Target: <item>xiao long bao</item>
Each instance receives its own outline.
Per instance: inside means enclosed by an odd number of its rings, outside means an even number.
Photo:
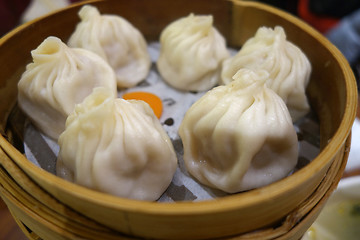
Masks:
[[[147,50],[147,43],[141,32],[125,19],[120,16],[116,15],[105,14],[101,15],[96,7],[86,5],[78,12],[81,19],[72,35],[70,37],[68,44],[71,47],[78,47],[87,49],[96,53],[106,60],[116,73],[118,88],[127,88],[135,86],[140,82],[146,78],[149,73],[151,65],[151,61],[150,56]]]
[[[70,48],[58,38],[54,37],[48,37],[34,50],[31,53],[34,62],[28,64],[18,84],[18,102],[20,107],[23,111],[30,119],[33,124],[45,134],[56,140],[61,133],[65,128],[65,122],[67,117],[73,110],[76,104],[82,102],[85,97],[92,93],[93,87],[107,87],[114,96],[117,94],[116,80],[115,75],[111,67],[100,57],[92,52],[84,49],[74,48]]]
[[[77,105],[74,111],[67,119],[65,131],[59,137],[60,150],[57,162],[57,175],[70,181],[89,188],[117,196],[133,199],[154,201],[158,199],[171,182],[177,166],[177,157],[170,139],[152,110],[148,104],[140,100],[126,100],[114,97],[111,91],[105,88],[96,88],[82,103]]]
[[[162,32],[160,36],[160,55],[157,61],[157,68],[164,81],[174,88],[186,91],[205,91],[210,89],[216,85],[220,76],[221,63],[225,59],[229,57],[229,53],[226,47],[226,42],[224,38],[213,25],[213,15],[198,15],[190,14],[189,16],[181,18],[169,24]]]
[[[270,76],[266,84],[277,93],[286,103],[292,117],[293,121],[298,120],[310,111],[310,109],[305,91],[310,78],[311,68],[310,62],[304,53],[296,46],[287,40],[285,32],[282,27],[278,26],[273,29],[265,27],[260,27],[256,32],[255,36],[246,41],[244,45],[235,56],[224,61],[221,76],[222,83],[226,84],[232,81],[233,76],[240,68],[247,68],[255,70],[260,69],[268,70]]]
[[[256,71],[241,69],[235,75],[233,81],[226,85],[217,87],[209,91],[189,108],[178,131],[184,146],[184,154],[183,158],[187,169],[198,181],[205,185],[230,193],[234,193],[264,186],[287,176],[296,167],[298,156],[298,139],[288,110],[284,102],[274,91],[267,87],[265,83],[270,75],[264,70]]]

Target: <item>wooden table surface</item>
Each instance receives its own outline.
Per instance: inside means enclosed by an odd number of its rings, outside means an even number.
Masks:
[[[0,240],[26,240],[27,238],[23,232],[21,230],[17,224],[8,210],[5,204],[0,197]]]

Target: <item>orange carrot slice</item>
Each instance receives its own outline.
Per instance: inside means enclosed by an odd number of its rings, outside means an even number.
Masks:
[[[163,108],[161,99],[157,96],[154,94],[147,92],[135,91],[137,92],[131,92],[125,93],[122,97],[123,99],[128,100],[132,99],[146,101],[144,102],[148,103],[153,110],[155,114],[158,118],[160,118],[162,113]]]

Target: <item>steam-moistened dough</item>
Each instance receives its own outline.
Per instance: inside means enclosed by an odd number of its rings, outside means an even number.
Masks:
[[[77,26],[75,31],[71,36],[68,42],[68,46],[84,48],[93,51],[107,61],[114,70],[116,74],[118,87],[123,88],[133,87],[146,78],[149,72],[151,64],[150,56],[147,50],[147,44],[141,32],[125,19],[116,15],[100,14],[96,7],[85,5],[79,12],[81,21]]]
[[[170,139],[163,129],[161,124],[148,104],[139,100],[126,100],[119,98],[114,98],[110,91],[103,88],[98,88],[80,104],[76,106],[75,111],[67,118],[66,129],[59,138],[60,150],[57,165],[57,175],[81,185],[103,192],[122,197],[143,200],[155,200],[159,198],[171,182],[177,166],[177,158]]]
[[[285,33],[282,27],[278,26],[273,29],[264,27],[259,28],[254,37],[249,39],[235,56],[224,61],[221,76],[222,82],[226,84],[232,81],[233,76],[240,68],[247,68],[255,70],[262,69],[269,71],[270,75],[267,85],[277,93],[285,102],[294,121],[302,117],[309,112],[309,106],[305,91],[307,85],[309,81],[311,70],[311,66],[309,61],[303,52],[296,46],[287,40]]]
[[[213,18],[211,15],[207,16],[199,16],[191,14],[189,16],[180,19],[172,23],[165,28],[161,34],[160,39],[161,48],[159,58],[157,62],[157,67],[162,78],[171,86],[181,90],[200,91],[210,90],[219,81],[221,64],[223,60],[229,57],[229,53],[226,47],[226,43],[224,38],[213,25]]]
[[[54,139],[58,137],[65,128],[65,122],[68,115],[73,111],[75,104],[80,103],[87,96],[92,93],[93,87],[108,87],[114,96],[117,94],[115,74],[109,65],[101,58],[97,55],[85,49],[74,49],[70,48],[59,39],[55,37],[48,37],[36,49],[31,52],[33,61],[27,65],[26,70],[22,75],[18,85],[18,103],[21,108],[35,125],[44,133]]]
[[[267,87],[265,83],[270,75],[265,71],[253,71],[246,69],[241,69],[236,74],[233,81],[227,85],[214,88],[193,104],[186,114],[179,129],[179,134],[182,140],[184,148],[184,160],[187,170],[199,181],[205,185],[231,193],[252,189],[267,185],[288,175],[295,167],[298,157],[298,146],[297,135],[293,126],[287,107],[281,98],[272,90]]]

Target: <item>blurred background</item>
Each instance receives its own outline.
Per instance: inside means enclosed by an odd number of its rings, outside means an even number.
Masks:
[[[360,0],[264,0],[257,2],[262,2],[284,10],[300,18],[312,26],[329,39],[343,54],[348,61],[353,71],[359,86],[360,58]],[[23,23],[34,19],[45,14],[73,3],[82,0],[0,0],[0,38],[8,32]],[[21,240],[26,238],[14,221],[5,204],[0,200],[0,240]],[[355,121],[352,131],[352,144],[348,164],[346,171],[347,176],[356,174],[360,176],[360,140],[360,125],[359,118],[360,114],[358,110],[358,117]]]

